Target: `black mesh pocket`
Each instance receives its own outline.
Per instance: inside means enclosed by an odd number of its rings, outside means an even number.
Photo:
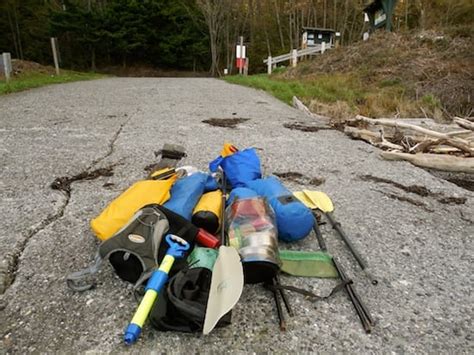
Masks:
[[[115,271],[121,279],[132,283],[136,283],[144,271],[143,266],[139,258],[133,254],[123,251],[116,251],[110,255],[109,260],[113,267]]]

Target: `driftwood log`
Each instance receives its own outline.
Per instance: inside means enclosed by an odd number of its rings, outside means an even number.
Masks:
[[[452,137],[447,134],[431,130],[418,126],[412,124],[404,123],[403,120],[385,119],[373,119],[359,115],[356,116],[356,121],[361,121],[371,125],[380,125],[389,127],[400,128],[408,129],[427,136],[436,138],[441,139],[451,139],[456,142],[464,144],[469,146],[469,141],[458,137]]]
[[[381,152],[381,157],[387,160],[400,160],[407,161],[419,167],[429,168],[446,171],[467,173],[474,174],[474,158],[463,158],[450,155],[434,154],[414,154],[395,152]]]
[[[461,127],[471,131],[474,131],[474,122],[472,122],[466,119],[458,118],[460,117],[455,117],[453,120],[455,123]]]
[[[469,144],[464,144],[452,138],[434,140],[434,139],[418,136],[405,136],[406,141],[414,143],[414,146],[409,146],[405,144],[401,145],[389,141],[393,139],[393,135],[384,135],[382,131],[376,132],[365,129],[361,129],[349,126],[345,126],[344,132],[353,139],[358,139],[363,140],[377,147],[399,151],[405,151],[411,153],[428,152],[439,146],[448,146],[453,148],[442,151],[451,153],[458,152],[462,152],[468,156],[474,156],[474,148]]]

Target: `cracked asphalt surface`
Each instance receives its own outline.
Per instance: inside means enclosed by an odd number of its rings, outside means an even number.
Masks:
[[[284,181],[291,190],[319,189],[329,194],[335,203],[335,215],[369,263],[371,271],[380,283],[374,287],[356,265],[344,245],[328,225],[321,226],[330,251],[340,258],[377,323],[372,335],[365,334],[345,293],[340,293],[327,301],[313,302],[297,294],[290,295],[296,317],[287,318],[287,332],[279,332],[272,295],[260,285],[247,286],[233,313],[233,325],[213,331],[209,336],[156,331],[147,327],[134,351],[193,352],[309,352],[441,352],[472,353],[474,349],[472,330],[473,278],[474,194],[405,162],[387,162],[380,159],[376,148],[347,138],[340,132],[329,130],[306,132],[284,128],[294,123],[313,125],[312,119],[260,91],[232,85],[215,79],[131,78],[113,78],[51,86],[0,97],[0,141],[1,163],[0,306],[0,353],[51,352],[113,352],[130,350],[121,343],[122,333],[136,306],[129,285],[116,278],[108,265],[99,273],[97,289],[76,294],[65,287],[65,274],[90,264],[98,244],[89,228],[89,221],[126,187],[146,175],[144,168],[155,161],[153,153],[167,141],[184,145],[189,153],[183,163],[205,169],[227,140],[240,147],[257,146],[265,174],[297,172],[303,176],[292,180],[290,175]],[[56,178],[90,172],[110,167],[114,175],[73,181],[69,194],[49,186]],[[324,296],[336,284],[334,280],[282,277],[282,283],[309,289]],[[207,125],[203,119],[249,117],[234,129]],[[314,234],[302,241],[282,248],[317,250]],[[429,193],[422,195],[411,185],[423,186]],[[310,184],[313,178],[324,183],[317,187]]]

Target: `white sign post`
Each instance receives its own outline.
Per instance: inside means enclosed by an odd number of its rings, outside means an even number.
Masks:
[[[239,36],[239,45],[237,45],[236,50],[236,66],[237,66],[239,70],[239,74],[242,75],[244,68],[244,63],[246,56],[246,48],[243,44],[243,36]]]
[[[9,82],[12,71],[11,54],[7,52],[4,52],[2,55],[3,63],[3,67],[6,80],[6,82]]]

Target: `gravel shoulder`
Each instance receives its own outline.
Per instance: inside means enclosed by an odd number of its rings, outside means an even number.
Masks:
[[[287,320],[287,332],[279,332],[273,298],[260,286],[247,286],[233,313],[233,325],[212,332],[209,336],[158,332],[147,328],[134,351],[257,352],[440,352],[473,353],[472,323],[474,194],[405,162],[388,162],[380,159],[376,148],[347,138],[340,132],[329,130],[306,132],[284,128],[289,123],[313,124],[311,119],[263,92],[228,84],[220,80],[197,78],[112,78],[95,81],[56,85],[0,97],[1,216],[0,259],[0,296],[0,353],[49,352],[115,352],[128,350],[121,343],[122,332],[135,308],[130,286],[115,277],[110,267],[102,268],[97,288],[85,293],[73,293],[65,286],[65,274],[88,265],[98,245],[89,228],[89,222],[112,199],[133,182],[145,176],[144,168],[154,161],[154,153],[167,141],[187,147],[188,156],[184,162],[203,169],[219,153],[223,143],[229,140],[240,147],[253,146],[258,147],[265,173],[299,172],[303,177],[283,180],[291,190],[319,189],[328,193],[335,203],[335,215],[366,258],[379,281],[377,286],[370,285],[334,232],[326,224],[322,229],[330,251],[340,257],[378,323],[373,333],[366,336],[346,295],[342,293],[327,301],[313,302],[295,293],[291,298],[296,316]],[[71,176],[109,167],[114,175],[72,182],[70,195],[51,189],[50,185],[57,177]],[[283,277],[283,283],[306,288],[324,296],[335,285],[334,281],[288,277]],[[201,121],[213,118],[238,118],[250,118],[233,129],[211,126]],[[312,235],[303,241],[281,247],[305,250],[317,250],[316,238]],[[425,187],[427,194],[404,191],[399,185]],[[323,179],[325,183],[316,187],[309,182],[313,178]]]

